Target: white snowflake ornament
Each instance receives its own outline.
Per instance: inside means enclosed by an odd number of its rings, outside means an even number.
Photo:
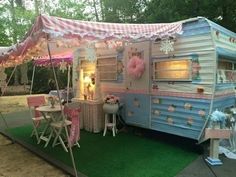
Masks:
[[[165,52],[163,53],[167,54],[172,51],[174,51],[174,46],[173,48],[174,41],[168,40],[170,39],[166,39],[161,41],[160,51]]]
[[[67,63],[63,60],[64,61],[60,62],[60,69],[64,74],[64,72],[67,68]]]
[[[94,42],[89,42],[91,43],[88,43],[85,49],[86,55],[86,59],[92,62],[96,60],[96,57],[95,44]]]

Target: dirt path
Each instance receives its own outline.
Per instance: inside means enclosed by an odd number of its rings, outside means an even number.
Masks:
[[[69,177],[65,173],[51,165],[46,162],[24,148],[17,144],[13,144],[5,137],[0,134],[0,158],[1,156],[0,163],[0,177]]]

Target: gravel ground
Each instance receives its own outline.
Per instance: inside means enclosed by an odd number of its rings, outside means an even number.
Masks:
[[[5,137],[0,134],[0,158],[1,156],[0,163],[0,177],[55,177],[67,177],[69,176],[62,171],[49,164],[45,161],[41,159],[29,151],[17,144],[14,144]]]

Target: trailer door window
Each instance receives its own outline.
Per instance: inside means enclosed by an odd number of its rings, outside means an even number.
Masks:
[[[178,60],[169,60],[155,61],[154,64],[154,80],[163,81],[191,81],[191,61],[188,59],[180,59]]]
[[[236,83],[236,63],[232,61],[223,59],[220,59],[218,63],[217,78],[217,83]]]

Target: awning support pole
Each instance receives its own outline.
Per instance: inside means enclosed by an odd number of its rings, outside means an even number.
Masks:
[[[6,90],[7,86],[8,86],[11,79],[13,75],[14,74],[17,67],[17,65],[16,65],[13,70],[4,88],[2,91],[1,97],[2,96],[3,96]]]
[[[59,87],[57,78],[54,66],[52,62],[52,58],[50,48],[48,40],[47,43],[47,47],[50,60],[51,67],[52,67],[54,77],[56,84],[57,92],[59,100],[61,111],[62,116],[63,120],[64,123],[65,121],[65,117],[64,112],[62,108],[62,104],[61,99],[59,92]],[[69,152],[71,157],[73,168],[75,173],[75,177],[78,177],[78,173],[76,168],[73,152],[71,146],[69,146]],[[67,128],[65,128],[66,135],[67,141],[69,138],[69,136]]]
[[[69,101],[69,94],[70,80],[70,65],[68,65],[68,73],[67,80],[68,78],[67,83],[67,105]]]
[[[34,64],[32,77],[31,81],[30,94],[31,96],[32,92],[33,86],[34,81],[35,71],[36,66]]]

